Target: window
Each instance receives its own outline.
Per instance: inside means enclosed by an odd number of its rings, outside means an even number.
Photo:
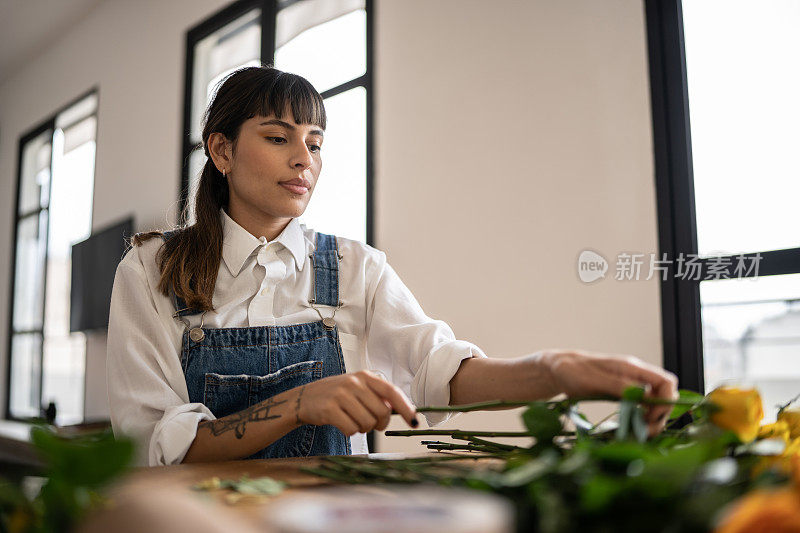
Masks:
[[[69,321],[70,311],[71,245],[88,237],[91,232],[98,94],[93,90],[21,138],[19,145],[18,182],[15,222],[15,236],[9,353],[7,418],[18,419],[40,416],[42,408],[52,403],[56,406],[56,422],[62,425],[83,421],[85,341],[83,333],[70,333]]]
[[[796,126],[800,120],[800,78],[791,66],[800,59],[800,39],[795,30],[800,21],[800,8],[795,1],[771,0],[756,3],[717,0],[647,1],[647,10],[661,250],[674,258],[681,254],[698,256],[702,268],[698,279],[669,279],[662,284],[665,366],[678,373],[684,387],[704,391],[731,380],[753,384],[761,390],[766,406],[789,401],[800,388],[800,372],[796,357],[800,350],[800,234],[796,231],[800,220],[795,204],[800,192],[800,166],[795,155],[800,136]],[[749,271],[734,276],[731,268],[726,268],[727,280],[713,275],[713,264],[735,264],[740,257],[751,259]]]
[[[272,64],[278,69],[302,75],[310,81],[325,99],[328,123],[323,150],[323,170],[311,201],[301,221],[321,231],[372,243],[371,204],[371,74],[369,66],[371,55],[371,0],[249,0],[236,2],[189,31],[187,35],[186,106],[181,198],[185,203],[192,195],[206,158],[202,148],[201,118],[218,82],[234,69],[248,65]]]

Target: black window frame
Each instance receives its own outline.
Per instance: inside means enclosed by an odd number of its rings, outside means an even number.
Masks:
[[[25,422],[31,418],[11,416],[12,343],[14,335],[30,333],[40,333],[42,341],[39,352],[39,401],[40,413],[43,408],[42,401],[44,366],[43,356],[45,319],[45,306],[42,307],[42,327],[36,329],[15,331],[13,323],[14,317],[14,299],[16,284],[17,239],[20,221],[35,214],[39,214],[43,211],[48,211],[48,227],[45,231],[44,274],[42,289],[42,298],[46,298],[47,278],[46,268],[48,258],[49,232],[49,220],[50,198],[46,207],[42,207],[20,214],[19,209],[21,194],[24,148],[27,143],[48,130],[55,132],[57,119],[60,114],[90,96],[95,95],[99,99],[100,94],[99,86],[95,85],[80,95],[59,108],[47,118],[20,136],[18,142],[16,191],[14,209],[14,222],[12,226],[10,274],[6,363],[6,398],[4,412],[4,419]],[[50,164],[51,170],[50,177],[52,185],[52,156]],[[61,129],[65,129],[73,124],[68,124]],[[87,118],[83,116],[79,121]],[[95,110],[95,116],[99,110]]]
[[[699,285],[706,277],[709,263],[721,260],[731,263],[726,275],[736,277],[733,272],[738,255],[701,259],[699,279],[686,279],[676,276],[674,260],[681,256],[697,256],[698,250],[690,119],[682,5],[681,0],[645,0],[653,128],[653,140],[660,253],[673,260],[668,266],[668,275],[661,282],[661,297],[664,367],[678,375],[680,388],[704,392],[703,344]],[[756,251],[744,255],[745,259],[758,261],[758,270],[745,273],[742,277],[767,276],[800,273],[800,247],[780,250]]]
[[[192,83],[194,68],[194,49],[201,40],[254,9],[260,9],[261,41],[261,64],[274,64],[276,21],[279,10],[287,7],[301,0],[238,0],[189,29],[186,35],[185,55],[183,124],[182,128],[181,177],[179,193],[179,206],[182,213],[186,205],[189,189],[190,156],[197,146],[191,142],[191,127]],[[366,22],[366,72],[362,75],[320,93],[324,100],[359,86],[366,89],[366,220],[366,243],[374,247],[374,188],[373,184],[374,170],[373,138],[374,134],[374,86],[373,82],[374,68],[374,0],[365,0]]]

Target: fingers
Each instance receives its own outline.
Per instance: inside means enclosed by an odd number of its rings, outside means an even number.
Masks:
[[[349,435],[358,432],[366,432],[374,429],[383,430],[388,426],[393,407],[413,428],[418,425],[415,408],[399,388],[391,384],[381,377],[369,371],[361,371],[353,374],[340,375],[336,377],[334,390],[328,394],[327,399],[332,408],[326,416],[327,422],[334,425]]]
[[[365,389],[356,391],[356,396],[361,403],[370,413],[376,420],[374,429],[383,430],[388,426],[392,412],[391,406],[384,400],[379,397],[366,386]]]
[[[601,394],[609,394],[616,397],[622,397],[623,393],[628,387],[635,386],[642,386],[642,382],[624,375],[616,375],[613,373],[608,375],[600,377],[603,381],[596,384],[595,386],[602,389]]]
[[[677,386],[677,378],[671,373],[633,357],[623,357],[622,374],[635,383],[645,388],[645,397],[652,398],[658,398],[666,400],[673,400],[678,397]],[[648,432],[651,437],[661,432],[665,427],[669,414],[674,406],[670,404],[647,405],[645,412],[645,420],[648,425]]]
[[[355,397],[349,401],[345,402],[341,405],[342,409],[356,425],[358,430],[363,433],[370,431],[377,426],[378,419]]]
[[[404,418],[411,427],[418,427],[418,422],[416,415],[416,409],[410,401],[400,389],[383,379],[369,372],[364,372],[366,377],[365,382],[370,389],[381,398],[387,401],[392,408]]]
[[[328,415],[328,420],[325,422],[336,427],[348,437],[358,432],[359,430],[357,423],[353,420],[350,417],[344,410],[339,409],[334,411]]]
[[[677,386],[677,378],[672,374],[656,367],[650,368],[644,367],[644,362],[634,364],[634,371],[639,372],[639,377],[646,386],[646,391],[645,396],[651,398],[658,398],[666,400],[673,400],[678,397]],[[662,430],[673,407],[670,403],[663,405],[650,405],[647,410],[646,417],[646,421],[653,427],[655,432]]]
[[[674,400],[678,397],[676,380],[666,379],[666,380],[652,388],[652,392],[647,396],[658,398],[662,398],[668,400]],[[648,421],[655,423],[665,422],[673,408],[671,404],[657,405],[651,406],[649,413],[649,417]]]

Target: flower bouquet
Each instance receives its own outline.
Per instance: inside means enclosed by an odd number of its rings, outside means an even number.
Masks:
[[[493,492],[505,496],[515,504],[518,530],[547,532],[716,532],[775,531],[800,533],[800,411],[792,408],[793,401],[779,408],[776,423],[761,425],[764,415],[758,390],[722,386],[706,396],[683,390],[675,401],[649,398],[641,388],[631,387],[624,392],[614,422],[591,423],[580,411],[581,404],[593,401],[609,401],[609,398],[578,398],[527,403],[491,402],[471,405],[421,408],[417,411],[469,411],[500,407],[525,407],[522,416],[526,431],[514,432],[435,430],[387,431],[387,435],[449,437],[447,441],[430,439],[422,444],[443,453],[397,460],[373,459],[366,457],[332,457],[324,459],[320,467],[303,470],[344,483],[435,483]],[[648,404],[674,403],[666,430],[649,439],[644,414]],[[532,445],[509,445],[492,438],[526,438]],[[483,459],[480,469],[468,459]]]

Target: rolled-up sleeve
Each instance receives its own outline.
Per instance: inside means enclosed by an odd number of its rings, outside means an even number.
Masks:
[[[180,331],[171,321],[168,309],[157,310],[156,300],[163,296],[152,290],[152,280],[149,281],[137,246],[131,249],[117,268],[112,294],[108,332],[107,377],[109,406],[112,425],[115,435],[125,435],[134,439],[137,445],[137,464],[154,466],[180,463],[194,440],[199,421],[215,418],[203,403],[190,403],[179,356],[180,344]],[[163,297],[162,308],[169,300]]]
[[[377,251],[376,260],[368,268],[373,271],[367,274],[372,278],[367,292],[366,323],[368,363],[371,369],[382,373],[391,381],[402,389],[416,406],[450,405],[450,381],[457,372],[462,361],[471,357],[486,357],[485,353],[477,346],[469,342],[457,339],[447,323],[427,316],[411,292],[388,263],[384,252]],[[452,417],[452,413],[423,413],[429,425],[436,425]]]

